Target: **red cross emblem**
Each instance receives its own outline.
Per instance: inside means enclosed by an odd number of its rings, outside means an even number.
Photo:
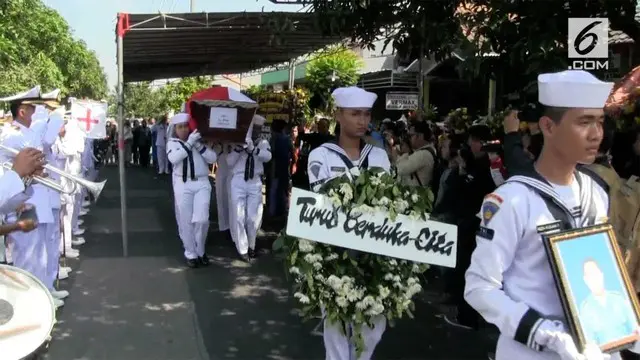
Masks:
[[[99,122],[99,120],[97,119],[93,119],[91,116],[91,109],[89,108],[87,108],[86,113],[86,117],[84,118],[78,118],[78,120],[85,123],[86,127],[86,131],[89,132],[91,129],[91,124],[98,124]]]

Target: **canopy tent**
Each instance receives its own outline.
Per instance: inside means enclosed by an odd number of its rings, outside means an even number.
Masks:
[[[118,127],[122,130],[124,113],[123,88],[124,82],[144,81],[191,76],[241,73],[289,62],[296,58],[342,40],[342,36],[324,36],[317,26],[315,14],[299,12],[241,12],[237,13],[131,14],[119,12],[116,27],[116,36],[118,64]],[[119,131],[118,137],[123,255],[128,257],[128,247],[124,141],[123,132]]]
[[[172,78],[190,76],[240,73],[285,63],[292,59],[319,49],[342,40],[340,36],[326,37],[318,30],[314,13],[280,12],[244,12],[240,13],[195,13],[173,14],[119,14],[117,31],[118,39],[122,38],[123,60],[121,64],[125,82]]]

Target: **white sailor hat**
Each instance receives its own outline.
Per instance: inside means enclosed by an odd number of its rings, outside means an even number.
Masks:
[[[266,121],[266,120],[263,116],[256,114],[253,117],[252,122],[253,126],[263,126]]]
[[[52,91],[51,92],[45,93],[41,95],[41,98],[45,100],[58,100],[58,98],[60,93],[60,89],[56,89]]]
[[[343,88],[338,88],[333,91],[332,96],[338,108],[365,108],[369,109],[373,107],[373,105],[377,98],[377,94],[369,92],[357,87],[341,87]]]
[[[573,108],[604,108],[614,83],[601,81],[591,74],[582,70],[567,70],[562,72],[541,74],[538,77],[538,92],[539,102],[543,105],[552,107]]]
[[[39,84],[33,88],[27,91],[23,92],[4,98],[0,98],[0,101],[13,103],[26,104],[37,104],[42,103],[41,93]]]
[[[179,124],[188,123],[189,119],[189,115],[185,113],[178,113],[171,117],[169,121],[170,125],[175,125]]]

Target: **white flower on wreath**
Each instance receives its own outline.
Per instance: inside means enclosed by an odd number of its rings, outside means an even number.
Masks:
[[[391,200],[385,196],[383,196],[383,197],[379,199],[378,204],[381,206],[388,206],[391,202]]]
[[[356,177],[360,176],[360,171],[358,167],[354,167],[349,170],[349,171],[352,176]]]
[[[351,201],[353,198],[353,193],[352,189],[350,185],[346,183],[342,183],[339,189],[339,193],[343,194],[343,203],[347,203]]]
[[[299,292],[296,292],[294,295],[294,297],[298,299],[301,303],[306,304],[308,304],[310,301],[309,297]]]
[[[300,239],[298,242],[298,247],[301,252],[306,253],[312,252],[315,248],[315,245],[310,241],[304,239]]]
[[[394,201],[394,206],[395,210],[399,213],[403,213],[405,210],[409,208],[409,204],[406,200],[402,199],[396,199],[398,200]]]
[[[323,256],[319,254],[306,254],[304,257],[304,259],[307,263],[312,264],[318,263],[322,262],[323,258]]]
[[[419,201],[419,195],[415,193],[411,195],[411,201],[414,202],[414,203]]]
[[[370,184],[373,186],[380,186],[378,185],[382,184],[382,179],[381,181],[380,177],[372,177],[370,180]]]
[[[301,274],[299,268],[294,266],[289,269],[289,273],[290,273],[294,275],[299,275]]]

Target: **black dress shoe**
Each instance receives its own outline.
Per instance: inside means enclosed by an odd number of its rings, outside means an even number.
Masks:
[[[199,265],[199,259],[195,258],[197,259],[187,259],[186,262],[187,266],[191,268],[197,268]]]
[[[254,259],[257,257],[257,253],[256,253],[255,249],[253,249],[249,248],[248,253],[249,258]]]
[[[240,259],[248,263],[251,263],[251,259],[248,254],[241,254],[240,257]]]
[[[205,254],[202,256],[198,258],[200,265],[205,266],[206,266],[210,265],[210,261],[207,255]]]

